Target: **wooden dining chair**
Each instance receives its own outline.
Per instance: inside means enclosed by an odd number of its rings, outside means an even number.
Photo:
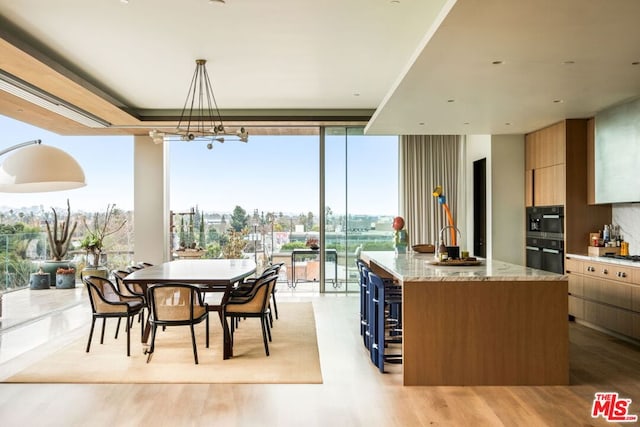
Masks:
[[[260,318],[264,345],[266,355],[269,356],[269,352],[268,341],[271,341],[271,335],[269,319],[270,310],[269,307],[269,300],[278,277],[277,273],[272,273],[266,277],[262,277],[256,281],[255,285],[249,294],[245,296],[234,296],[230,298],[224,306],[224,315],[230,318],[231,330],[231,341],[233,346],[233,339],[236,326],[236,319],[245,318]]]
[[[117,339],[121,319],[126,317],[127,345],[127,356],[130,356],[130,333],[133,317],[141,313],[144,305],[142,298],[137,296],[129,296],[121,294],[110,280],[102,277],[91,276],[87,276],[82,279],[88,291],[92,312],[92,322],[86,350],[89,353],[96,319],[103,318],[100,344],[104,342],[105,323],[107,318],[118,318],[118,322],[115,337]],[[144,315],[142,321],[142,329],[144,329]]]
[[[149,321],[152,327],[152,334],[150,347],[147,351],[147,363],[149,362],[155,349],[157,327],[186,326],[190,327],[195,364],[198,364],[198,359],[194,325],[205,321],[206,327],[206,347],[209,348],[209,324],[207,304],[203,300],[199,288],[193,285],[184,283],[164,283],[152,285],[147,289],[147,301],[149,305]]]
[[[127,296],[133,296],[142,298],[144,308],[148,310],[148,306],[145,293],[143,288],[140,284],[134,283],[125,283],[123,279],[131,273],[124,270],[116,270],[112,272],[117,288],[120,293]],[[142,312],[141,310],[141,314],[138,318],[139,322],[143,319]]]

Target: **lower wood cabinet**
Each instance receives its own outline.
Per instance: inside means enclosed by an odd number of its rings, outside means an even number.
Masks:
[[[640,279],[640,268],[630,267],[617,264],[573,258],[568,254],[565,264],[568,281],[568,288],[569,292],[568,301],[569,314],[588,323],[635,339],[640,341]]]

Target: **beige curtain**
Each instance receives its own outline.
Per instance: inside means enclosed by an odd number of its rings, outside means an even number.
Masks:
[[[460,212],[464,198],[464,171],[462,160],[464,137],[456,135],[408,135],[400,137],[399,163],[400,177],[400,210],[407,227],[410,245],[428,243],[439,244],[440,229],[448,223],[444,210],[432,193],[436,185],[441,185],[456,226],[460,228],[463,216]],[[447,231],[445,243],[450,243],[449,235]]]

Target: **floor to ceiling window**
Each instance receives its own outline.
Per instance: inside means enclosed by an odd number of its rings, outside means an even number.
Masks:
[[[248,143],[234,142],[216,143],[212,150],[207,150],[206,145],[194,142],[172,142],[170,148],[170,206],[173,222],[172,249],[175,256],[186,255],[182,248],[202,249],[206,258],[242,256],[254,258],[260,266],[270,262],[286,262],[282,277],[293,287],[299,282],[313,283],[319,281],[319,268],[312,271],[312,264],[302,257],[297,266],[292,266],[292,250],[305,248],[308,241],[318,238],[319,137],[316,127],[307,135],[283,135],[273,136],[251,135]],[[242,250],[234,254],[232,248],[236,238]],[[294,278],[294,269],[298,274]]]
[[[393,250],[393,238],[392,219],[397,215],[398,203],[398,136],[364,136],[362,127],[331,127],[325,129],[324,145],[325,149],[325,208],[325,233],[326,247],[336,249],[338,256],[338,287],[328,280],[325,288],[327,292],[359,291],[355,261],[358,252],[362,250]],[[327,278],[331,278],[331,265],[327,261],[325,273]]]
[[[392,220],[398,209],[397,136],[364,136],[361,128],[332,127],[324,129],[324,169],[320,169],[321,129],[311,135],[251,136],[249,142],[217,144],[209,151],[204,144],[189,142],[172,142],[170,148],[170,206],[172,213],[172,251],[175,257],[189,256],[187,250],[197,251],[195,255],[211,258],[236,256],[254,257],[259,266],[271,262],[285,262],[281,278],[293,289],[309,288],[326,292],[358,291],[355,258],[359,250],[392,250]],[[308,251],[316,241],[325,254],[324,265],[320,265],[319,251]],[[241,252],[233,254],[229,248],[234,239],[240,239]],[[324,216],[325,242],[321,241],[320,222]],[[325,198],[320,197],[320,179],[324,179]],[[320,282],[323,266],[325,282]]]

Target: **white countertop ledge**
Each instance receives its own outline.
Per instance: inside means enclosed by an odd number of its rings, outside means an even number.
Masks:
[[[361,258],[368,262],[372,261],[391,275],[404,282],[435,281],[461,282],[478,281],[567,281],[567,276],[491,259],[479,259],[482,265],[476,266],[440,266],[432,264],[435,260],[434,254],[422,254],[411,252],[404,254],[397,254],[388,251],[384,252],[366,251],[361,253]]]
[[[613,264],[621,265],[631,267],[640,267],[640,262],[636,262],[629,260],[615,258],[611,257],[601,256],[593,256],[574,254],[567,254],[566,257],[571,258],[577,259],[585,261],[592,261]]]

